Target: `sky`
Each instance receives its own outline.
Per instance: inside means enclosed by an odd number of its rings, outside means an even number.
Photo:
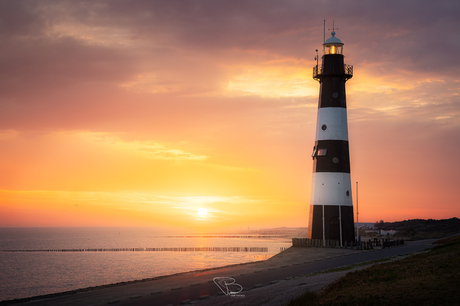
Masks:
[[[359,220],[365,222],[460,217],[460,140],[460,20],[460,2],[451,0],[361,1],[252,0],[104,1],[38,1],[4,0],[0,5],[0,227],[123,226],[169,227],[201,231],[287,226],[308,227],[313,160],[310,156],[314,145],[319,85],[311,76],[317,48],[321,56],[325,19],[327,40],[334,22],[337,36],[344,44],[345,63],[354,66],[354,77],[346,82],[353,199],[356,205],[355,182],[358,182]]]

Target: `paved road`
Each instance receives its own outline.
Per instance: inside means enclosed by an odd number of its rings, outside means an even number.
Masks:
[[[41,300],[29,301],[27,305],[105,305],[109,304],[120,305],[181,305],[192,301],[199,304],[200,300],[205,300],[211,296],[223,294],[213,281],[213,277],[233,277],[237,283],[241,285],[243,289],[242,294],[251,289],[276,283],[277,281],[350,265],[391,257],[408,254],[430,248],[434,240],[425,240],[421,241],[409,242],[403,246],[369,251],[362,251],[339,249],[318,249],[291,248],[264,262],[236,266],[191,273],[167,277],[161,279],[100,289]]]

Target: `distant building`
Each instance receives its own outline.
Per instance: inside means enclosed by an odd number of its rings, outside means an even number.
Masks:
[[[365,222],[359,222],[359,229],[375,229],[375,224],[372,222],[373,223]],[[358,223],[355,223],[355,229],[357,224]]]

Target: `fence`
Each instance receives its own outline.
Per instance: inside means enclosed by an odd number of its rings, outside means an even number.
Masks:
[[[404,245],[404,240],[400,240],[380,239],[374,238],[367,241],[361,241],[343,242],[343,248],[357,249],[360,250],[369,250],[375,247],[387,248],[388,247],[394,247]],[[295,238],[292,238],[292,243],[294,247],[324,247],[335,248],[340,247],[339,240],[325,240],[324,243],[322,239]]]
[[[84,248],[62,249],[34,249],[12,250],[0,250],[0,252],[268,252],[268,247],[170,247],[168,248]]]
[[[298,238],[292,238],[292,243],[294,247],[339,247],[339,241],[337,240],[325,240],[325,245],[323,245],[323,241],[322,239],[318,239]]]

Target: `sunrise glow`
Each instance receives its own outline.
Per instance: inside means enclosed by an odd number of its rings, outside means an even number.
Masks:
[[[205,218],[207,215],[207,210],[203,208],[199,208],[197,212],[197,215],[202,218]]]
[[[346,83],[352,183],[359,181],[359,219],[364,221],[459,217],[460,145],[460,67],[457,41],[451,39],[451,30],[457,28],[458,5],[426,1],[388,4],[376,1],[349,3],[316,2],[315,9],[303,1],[281,2],[188,1],[184,2],[115,2],[72,1],[60,3],[9,1],[0,4],[0,13],[9,21],[2,31],[0,117],[0,227],[111,226],[167,226],[199,231],[250,227],[307,226],[312,170],[311,152],[314,144],[319,85],[312,77],[317,48],[321,57],[323,37],[323,19],[338,26],[346,63],[354,66],[354,77]],[[327,14],[334,7],[335,16]]]

